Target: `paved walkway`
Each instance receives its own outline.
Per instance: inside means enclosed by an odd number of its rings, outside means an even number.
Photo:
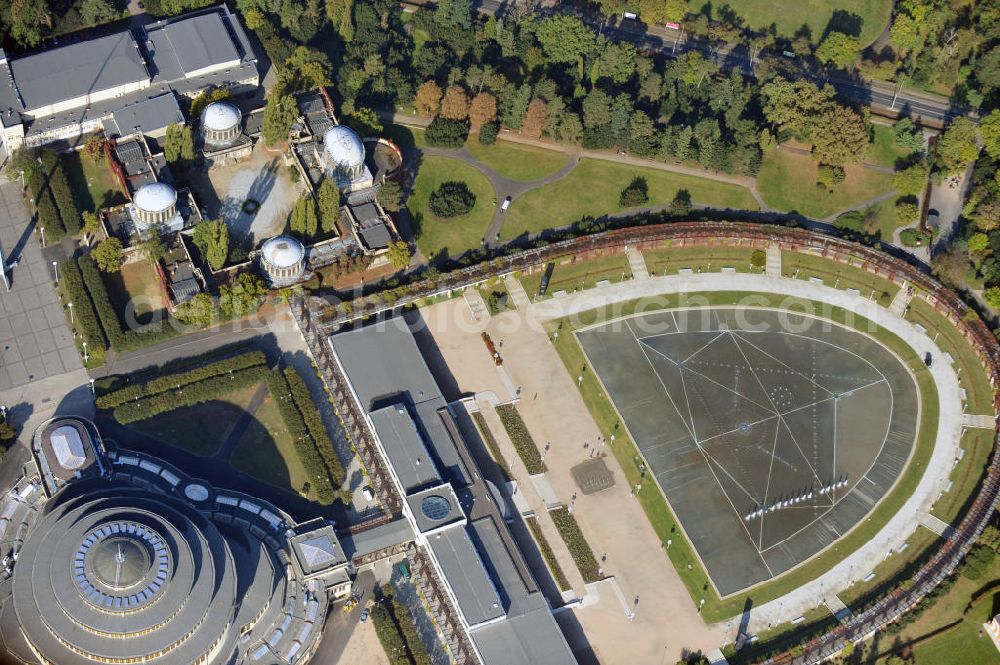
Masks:
[[[976,415],[965,413],[962,416],[962,422],[963,426],[971,428],[994,429],[996,426],[996,417],[993,415]]]
[[[522,311],[529,307],[531,303],[530,298],[520,281],[509,275],[505,279],[505,285],[514,303],[517,310]]]
[[[479,290],[475,288],[468,288],[463,291],[463,296],[474,318],[478,321],[488,319],[490,315],[488,307]]]
[[[837,619],[842,623],[851,617],[852,614],[850,610],[836,594],[828,594],[823,600],[824,603]]]
[[[782,261],[780,244],[774,243],[770,243],[766,251],[766,264],[765,271],[767,275],[777,277],[782,276]]]
[[[908,282],[905,281],[894,297],[889,307],[890,311],[900,317],[904,317],[907,307],[908,307],[913,295]]]
[[[958,450],[962,427],[962,403],[957,375],[949,363],[935,363],[929,368],[938,389],[941,407],[935,445],[927,471],[903,506],[870,541],[819,577],[778,599],[755,607],[751,613],[750,630],[755,631],[791,620],[806,613],[831,589],[845,588],[865,571],[871,570],[871,561],[881,561],[887,552],[899,548],[912,534],[921,514],[928,512],[946,485]],[[761,291],[820,301],[855,312],[897,335],[921,356],[929,352],[936,355],[942,353],[934,342],[910,323],[871,301],[825,285],[764,275],[744,274],[704,273],[658,277],[645,281],[631,280],[534,303],[527,314],[539,322],[558,319],[585,311],[635,299],[663,294],[709,291]]]
[[[924,513],[920,515],[920,523],[933,532],[946,539],[950,539],[955,532],[955,529],[944,521],[929,513]]]
[[[625,252],[634,279],[641,280],[649,279],[649,273],[642,252],[634,247],[628,247]]]

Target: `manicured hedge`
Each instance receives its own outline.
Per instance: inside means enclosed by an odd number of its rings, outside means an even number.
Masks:
[[[144,396],[149,396],[171,389],[178,388],[213,377],[255,366],[266,364],[266,355],[260,351],[254,351],[211,363],[187,371],[155,377],[144,384],[134,383],[96,398],[97,408],[109,409]]]
[[[39,168],[35,168],[25,172],[25,183],[28,195],[34,199],[34,204],[38,217],[38,226],[45,229],[44,235],[46,244],[56,242],[64,237],[66,233],[50,190],[46,181],[46,177]]]
[[[75,325],[90,348],[97,350],[107,348],[92,302],[86,291],[81,274],[75,262],[71,258],[59,263],[59,272],[63,290],[73,304]]]
[[[295,369],[290,367],[285,369],[285,374],[293,400],[300,413],[308,431],[313,440],[322,459],[333,487],[340,487],[345,479],[345,472],[335,448],[329,436],[321,415],[313,401],[307,385],[304,380]]]
[[[81,216],[63,167],[62,162],[56,154],[52,160],[45,159],[49,180],[49,187],[58,209],[64,227],[69,234],[74,235],[81,231]]]
[[[371,614],[376,634],[391,665],[431,665],[431,660],[420,638],[415,625],[406,607],[395,599],[394,595],[387,592],[392,587],[384,588],[383,593],[386,597],[372,608]]]
[[[560,591],[570,590],[571,586],[552,549],[549,543],[541,529],[536,517],[532,516],[527,516],[524,520],[533,536],[546,563]]]
[[[548,511],[586,583],[599,581],[602,577],[599,571],[599,566],[595,556],[589,544],[586,540],[575,517],[565,507]]]
[[[114,410],[114,417],[120,424],[128,424],[183,407],[201,403],[216,399],[221,395],[251,386],[263,380],[273,373],[265,366],[256,366],[190,384],[182,388],[166,391],[118,406]]]
[[[496,408],[497,413],[515,448],[525,465],[529,474],[533,475],[546,472],[546,468],[538,448],[515,406],[509,405],[501,405]]]
[[[310,480],[310,486],[318,502],[324,505],[330,504],[334,501],[335,493],[325,465],[316,445],[292,396],[288,382],[282,373],[267,371],[265,376],[270,391],[288,431],[295,443],[296,454]]]

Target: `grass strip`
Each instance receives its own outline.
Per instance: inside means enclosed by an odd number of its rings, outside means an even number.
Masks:
[[[493,434],[481,412],[474,412],[471,414],[489,454],[498,465],[506,479],[511,480],[507,469],[507,463],[500,450],[498,442]]]
[[[582,575],[585,583],[599,582],[602,578],[597,560],[576,519],[565,506],[548,511],[555,525]]]
[[[538,448],[519,413],[514,405],[507,404],[496,407],[496,411],[518,454],[524,463],[529,474],[534,475],[546,472],[546,468]]]
[[[536,517],[532,516],[527,516],[524,520],[533,536],[545,562],[561,592],[562,591],[570,590],[571,586],[556,558],[551,546],[542,531]]]

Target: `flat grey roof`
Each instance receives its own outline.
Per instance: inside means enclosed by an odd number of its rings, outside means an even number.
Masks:
[[[414,536],[411,526],[405,518],[400,518],[391,522],[369,529],[355,533],[344,534],[340,541],[346,555],[349,559],[358,558],[385,548],[412,541]]]
[[[471,637],[482,657],[483,662],[489,665],[536,665],[540,663],[547,665],[577,665],[577,662],[563,636],[559,627],[541,595],[537,593],[534,599],[538,605],[532,610],[496,623],[487,625],[469,632]]]
[[[126,31],[83,41],[12,60],[10,65],[26,108],[30,110],[130,83],[149,80],[149,74],[131,33]]]
[[[398,403],[369,413],[370,417],[384,449],[398,478],[406,492],[431,483],[437,484],[441,482],[441,478],[435,466],[433,458],[420,435],[406,405]]]
[[[127,105],[117,110],[112,113],[114,123],[117,127],[119,135],[127,135],[133,133],[137,126],[143,134],[153,134],[165,129],[168,125],[176,123],[184,123],[185,119],[173,92],[168,92],[161,95]]]
[[[184,17],[146,28],[147,47],[155,66],[155,76],[157,80],[182,78],[193,72],[218,64],[242,59],[241,55],[223,20],[223,16],[218,10]]]
[[[460,501],[450,484],[444,484],[428,488],[410,495],[406,498],[421,534],[422,533],[461,522],[465,517]],[[425,505],[423,501],[431,497],[440,497],[431,501],[434,505]],[[445,505],[438,499],[442,499],[447,502],[448,511],[444,511]],[[426,512],[425,506],[432,512],[429,516]],[[440,510],[439,514],[433,511]]]
[[[375,250],[387,247],[391,241],[391,235],[387,226],[382,220],[377,219],[374,221],[370,221],[364,224],[359,224],[359,233],[366,247],[371,250]]]
[[[443,573],[457,600],[463,615],[470,626],[504,618],[505,612],[496,589],[480,559],[466,528],[453,528],[432,535],[427,539],[431,549]]]

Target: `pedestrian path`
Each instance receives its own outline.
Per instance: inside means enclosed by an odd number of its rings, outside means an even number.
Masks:
[[[946,539],[950,538],[954,533],[954,528],[949,525],[945,522],[929,513],[922,513],[919,519],[920,523],[924,526],[940,536]]]
[[[475,320],[480,321],[490,318],[489,309],[479,290],[475,288],[466,288],[464,291],[464,298]]]
[[[824,603],[839,622],[843,623],[852,616],[851,611],[836,594],[831,594],[824,598]]]
[[[509,294],[512,299],[517,310],[522,311],[531,305],[531,301],[527,293],[524,289],[520,281],[511,275],[507,275],[504,281]]]
[[[962,425],[966,427],[988,429],[994,429],[996,426],[996,421],[994,416],[990,415],[978,415],[964,413],[966,414],[962,414]]]
[[[642,253],[637,249],[633,247],[627,247],[625,251],[634,280],[648,280],[649,276],[646,264]]]
[[[780,245],[773,243],[768,245],[766,252],[766,274],[772,276],[781,276],[782,272],[781,271],[782,265]]]
[[[896,294],[889,308],[893,313],[900,317],[904,316],[913,294],[911,289],[909,283],[905,282]]]

